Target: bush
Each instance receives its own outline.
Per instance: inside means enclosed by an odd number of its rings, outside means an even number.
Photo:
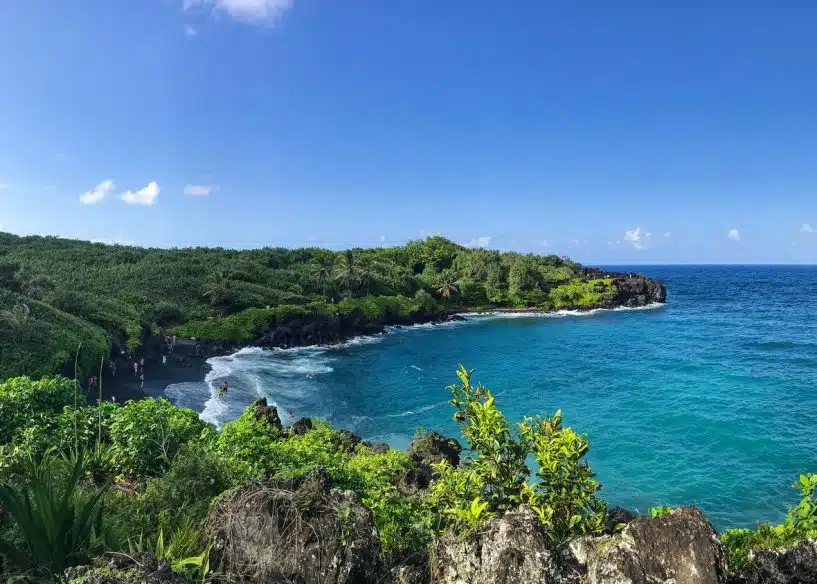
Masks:
[[[607,506],[595,495],[600,487],[593,477],[590,467],[583,459],[589,448],[587,440],[561,424],[561,413],[545,419],[527,418],[513,429],[496,406],[494,398],[488,389],[471,383],[471,373],[461,366],[457,373],[461,383],[450,387],[453,397],[450,403],[456,408],[455,419],[461,426],[471,452],[456,469],[445,461],[435,465],[440,477],[432,486],[428,502],[439,512],[443,524],[465,529],[475,528],[495,514],[527,503],[535,510],[553,541],[561,542],[578,535],[595,534],[603,532]],[[526,461],[533,454],[539,466],[537,473],[538,482],[528,483],[527,478],[531,473]]]
[[[0,445],[9,444],[19,429],[42,425],[69,405],[79,401],[84,402],[86,398],[79,392],[75,392],[74,382],[63,377],[48,377],[35,381],[27,377],[17,377],[0,383]]]
[[[774,526],[760,523],[755,530],[743,529],[728,529],[722,535],[722,541],[727,551],[729,570],[733,573],[739,572],[748,564],[750,552],[754,550],[778,548],[794,544],[805,539],[817,539],[817,474],[806,474],[800,476],[798,481],[791,486],[801,491],[801,499],[797,506],[791,508],[782,524]]]
[[[119,471],[130,476],[158,476],[167,470],[182,447],[188,442],[201,436],[208,427],[193,410],[176,408],[168,400],[147,398],[142,400],[129,402],[123,407],[117,409],[111,422],[110,435],[114,460]]]

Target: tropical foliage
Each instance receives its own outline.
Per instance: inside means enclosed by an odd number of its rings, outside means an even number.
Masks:
[[[77,365],[81,376],[95,370],[111,348],[137,351],[146,338],[160,328],[179,327],[176,333],[218,340],[251,340],[264,330],[286,319],[334,314],[354,320],[362,312],[393,323],[450,309],[478,309],[492,307],[536,307],[547,309],[597,306],[613,291],[610,281],[589,279],[577,263],[555,256],[526,255],[466,248],[439,236],[392,248],[343,250],[267,248],[241,251],[216,248],[150,249],[45,237],[20,237],[0,232],[0,379],[19,375],[74,374],[75,351],[81,346]]]

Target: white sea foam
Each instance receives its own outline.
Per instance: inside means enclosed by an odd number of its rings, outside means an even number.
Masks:
[[[664,303],[652,303],[644,306],[632,307],[623,306],[612,308],[598,308],[587,310],[569,310],[547,311],[501,311],[469,312],[459,313],[459,316],[470,319],[486,319],[490,318],[494,319],[531,318],[559,318],[567,316],[590,316],[602,313],[613,312],[651,310],[663,307]]]
[[[399,418],[416,415],[435,409],[445,405],[449,402],[443,401],[416,409],[417,410],[406,410],[406,411],[394,414],[388,414],[383,417],[390,418]]]
[[[413,364],[410,365],[410,367],[418,371],[423,371],[423,369]]]

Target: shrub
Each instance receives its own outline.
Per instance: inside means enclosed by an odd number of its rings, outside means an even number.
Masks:
[[[115,411],[110,428],[110,434],[115,463],[121,473],[132,476],[156,476],[166,471],[184,444],[201,436],[208,426],[193,410],[175,408],[168,400],[147,398],[139,401],[132,401]]]
[[[805,539],[817,539],[817,474],[800,475],[798,482],[791,485],[800,491],[801,499],[797,506],[791,508],[782,524],[774,526],[760,523],[755,530],[743,529],[728,529],[722,535],[722,541],[727,551],[729,569],[733,574],[741,571],[749,561],[749,555],[752,550],[777,548],[790,545]]]
[[[61,412],[63,408],[80,400],[84,403],[85,397],[76,392],[73,381],[60,377],[48,377],[35,381],[27,377],[17,377],[0,383],[0,445],[10,443],[16,432],[23,428],[41,425],[51,417]]]
[[[473,386],[470,372],[461,366],[457,373],[461,383],[450,387],[453,397],[450,403],[456,408],[455,419],[462,427],[471,452],[456,469],[444,461],[434,466],[441,477],[432,485],[428,502],[440,513],[443,524],[466,529],[475,528],[494,514],[525,503],[534,508],[552,540],[560,542],[577,535],[603,532],[606,507],[596,495],[599,487],[588,464],[583,459],[589,448],[587,440],[570,429],[562,427],[560,411],[548,419],[527,418],[513,429],[496,406],[491,391],[481,385]],[[526,461],[532,454],[539,466],[536,474],[540,481],[531,484],[526,481],[531,472]]]

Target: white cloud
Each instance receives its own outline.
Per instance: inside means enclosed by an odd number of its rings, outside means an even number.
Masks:
[[[277,22],[283,12],[292,6],[294,0],[183,0],[183,10],[188,11],[204,7],[209,7],[216,11],[222,11],[235,20],[248,23],[266,23],[273,24]]]
[[[106,195],[114,191],[115,187],[112,180],[108,179],[98,184],[90,190],[80,195],[79,199],[82,204],[95,204],[104,199]]]
[[[636,229],[626,231],[625,234],[624,239],[632,244],[633,248],[639,250],[647,249],[651,242],[652,233],[645,230],[638,226]]]
[[[671,235],[672,235],[670,231],[666,231],[668,232],[665,232],[664,237],[671,237]]]
[[[127,204],[132,204],[148,206],[152,206],[155,202],[160,192],[159,186],[156,181],[152,181],[145,187],[137,191],[127,191],[118,197]]]
[[[479,248],[484,248],[489,246],[492,240],[492,236],[481,236],[473,239],[469,241],[466,245],[466,247]]]
[[[133,246],[137,244],[132,240],[126,239],[120,236],[112,239],[110,238],[95,238],[88,240],[92,243],[100,243],[108,245],[112,245]]]
[[[184,194],[192,196],[207,196],[211,194],[218,188],[214,185],[186,185],[184,188]]]
[[[810,224],[806,223],[802,224],[800,228],[800,232],[805,233],[814,233],[815,231]]]
[[[741,241],[741,237],[738,229],[734,228],[733,228],[728,231],[727,236],[730,239],[734,241],[739,242]]]
[[[549,247],[549,243],[548,240],[542,240],[539,245],[542,247]]]
[[[382,234],[379,238],[379,240],[381,243],[386,241],[386,237],[383,235]]]
[[[185,33],[186,37],[191,38],[195,37],[197,35],[197,31],[195,27],[191,25],[185,25]]]
[[[568,242],[568,248],[573,248],[580,245],[581,243],[580,241],[576,239],[573,239]]]

